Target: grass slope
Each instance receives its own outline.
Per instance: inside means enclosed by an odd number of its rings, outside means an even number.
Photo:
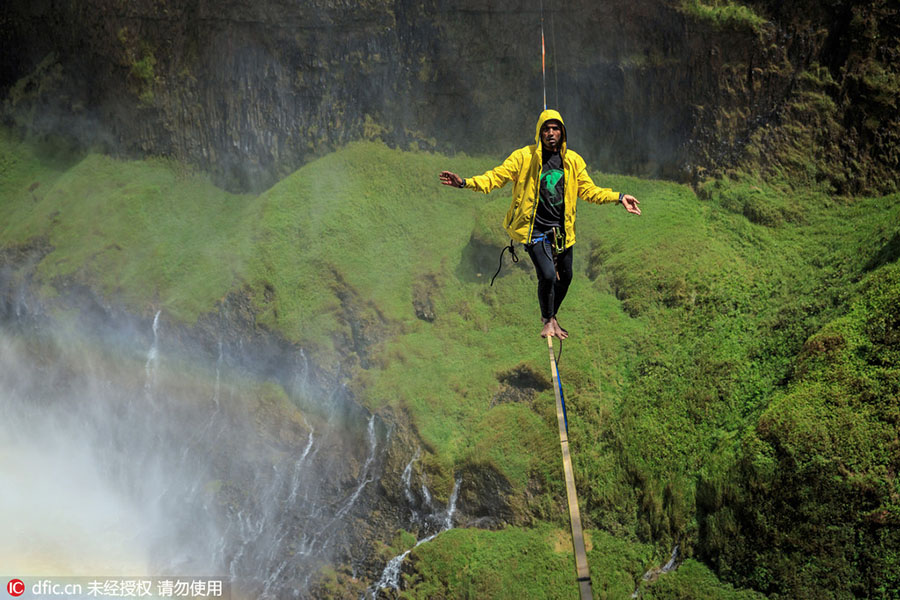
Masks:
[[[76,159],[48,161],[40,148],[20,144],[5,134],[0,139],[0,182],[3,200],[0,206],[0,243],[8,247],[25,247],[40,238],[53,249],[38,266],[37,275],[47,295],[71,281],[89,285],[105,296],[118,299],[141,313],[162,308],[176,318],[191,323],[201,314],[211,311],[219,300],[244,277],[244,264],[251,251],[252,233],[258,221],[255,198],[224,193],[203,177],[180,172],[176,165],[165,161],[123,161],[95,154]]]
[[[814,190],[764,183],[745,175],[711,181],[696,194],[684,185],[594,174],[595,182],[639,196],[645,214],[637,219],[615,206],[579,205],[576,277],[559,318],[571,332],[560,365],[569,410],[570,437],[583,516],[601,553],[593,552],[595,589],[631,592],[645,570],[664,562],[676,542],[687,557],[699,557],[729,581],[779,597],[867,595],[888,598],[897,592],[897,477],[898,280],[900,196],[840,201]],[[486,197],[439,186],[436,173],[446,167],[468,176],[492,167],[495,160],[403,152],[366,142],[350,146],[305,166],[260,196],[233,196],[165,161],[119,161],[97,154],[69,161],[5,136],[0,137],[0,246],[50,245],[35,274],[48,296],[70,282],[85,283],[140,313],[160,308],[188,323],[215,309],[226,294],[243,293],[257,306],[259,323],[306,347],[325,366],[337,370],[370,409],[405,413],[425,446],[427,472],[436,494],[447,498],[457,473],[498,474],[501,487],[484,491],[516,526],[499,531],[451,531],[416,549],[408,597],[423,597],[440,588],[447,597],[487,594],[496,585],[548,598],[572,575],[568,555],[554,551],[547,532],[567,530],[552,393],[529,260],[507,265],[493,287],[487,285],[505,238],[499,225],[508,203],[508,189]],[[644,589],[645,597],[743,597],[691,560]],[[521,565],[497,579],[497,556]]]

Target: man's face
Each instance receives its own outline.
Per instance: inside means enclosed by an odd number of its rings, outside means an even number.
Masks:
[[[562,127],[558,120],[549,120],[542,125],[540,135],[543,146],[554,152],[559,150],[562,138]]]

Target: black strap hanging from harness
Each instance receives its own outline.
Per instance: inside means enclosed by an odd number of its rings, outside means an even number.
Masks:
[[[495,279],[499,274],[502,267],[502,263],[503,253],[509,249],[513,263],[518,263],[519,259],[517,255],[515,249],[514,244],[511,240],[508,247],[504,247],[500,254],[500,259],[497,271],[492,278],[490,285],[492,286]]]
[[[555,271],[558,279],[559,277],[557,265],[558,257],[565,249],[565,235],[559,227],[555,227],[550,231],[551,239],[551,251]],[[514,242],[510,241],[509,245],[505,247],[501,250],[498,268],[491,280],[491,287],[494,281],[499,274],[502,268],[502,263],[503,253],[509,249],[513,263],[518,263],[519,259],[515,250]],[[534,239],[532,243],[541,242],[546,234],[542,235]]]

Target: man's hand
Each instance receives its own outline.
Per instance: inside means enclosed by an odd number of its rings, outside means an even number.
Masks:
[[[636,206],[640,203],[635,197],[626,194],[622,198],[621,202],[625,208],[628,212],[637,215],[641,215],[641,210]]]
[[[445,185],[456,187],[461,187],[463,183],[463,179],[455,173],[447,171],[442,171],[439,176],[441,183]]]

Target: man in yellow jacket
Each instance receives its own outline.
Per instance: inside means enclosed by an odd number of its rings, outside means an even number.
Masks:
[[[578,198],[598,204],[619,202],[630,213],[640,216],[639,201],[632,196],[614,192],[610,189],[597,187],[588,174],[584,158],[566,147],[566,129],[561,115],[556,110],[544,110],[537,121],[535,144],[516,150],[499,166],[483,174],[465,179],[450,171],[442,171],[439,176],[442,184],[488,193],[513,181],[512,201],[505,217],[504,226],[513,241],[523,243],[535,267],[538,278],[538,293],[542,322],[541,337],[554,336],[564,340],[569,334],[558,323],[556,316],[572,278],[572,247],[575,242],[576,203]]]

